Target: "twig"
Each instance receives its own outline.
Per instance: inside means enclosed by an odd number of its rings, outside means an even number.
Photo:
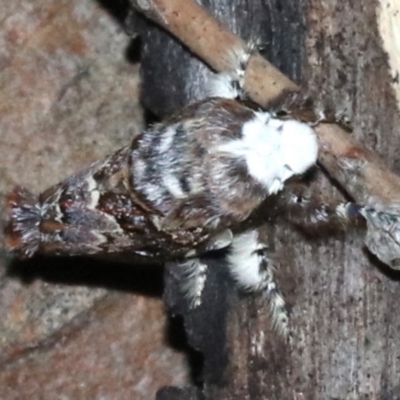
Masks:
[[[232,33],[213,17],[203,8],[191,0],[131,0],[133,6],[147,17],[160,25],[175,36],[214,70],[220,72],[232,72],[232,59],[233,53],[246,52],[248,48],[246,43],[240,38]],[[259,54],[255,52],[247,65],[244,88],[252,100],[263,106],[276,98],[285,91],[294,91],[298,89],[297,85],[284,75],[276,68]]]
[[[334,124],[320,123],[315,129],[320,145],[319,162],[333,178],[335,178],[357,203],[376,210],[394,214],[400,228],[400,178],[389,170],[377,156],[351,137],[346,131]],[[223,26],[203,8],[191,0],[131,0],[133,7],[169,31],[217,72],[232,72],[232,55],[248,49],[246,43]],[[295,94],[300,88],[258,53],[254,52],[247,63],[244,81],[244,89],[252,100],[265,107],[288,94]],[[383,231],[374,220],[374,227],[370,226],[366,243],[370,250],[386,263],[393,265],[386,255],[387,250],[383,249],[381,255],[376,248],[384,246],[389,240],[386,236],[390,234],[385,227]],[[400,258],[399,238],[395,240],[399,250],[396,257]],[[374,236],[374,245],[371,245],[371,235]],[[391,247],[390,254],[394,253]]]
[[[394,204],[398,203],[400,199],[400,181],[399,177],[390,171],[383,163],[375,153],[367,149],[345,131],[335,124],[321,124],[315,128],[320,142],[319,161],[329,173],[332,177],[336,179],[358,203],[376,208],[387,208]]]

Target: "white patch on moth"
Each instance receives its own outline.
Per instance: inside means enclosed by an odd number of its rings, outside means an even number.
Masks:
[[[259,240],[258,232],[254,230],[238,235],[234,238],[227,257],[228,264],[231,275],[239,287],[250,292],[264,292],[269,299],[269,303],[274,326],[280,334],[286,336],[288,331],[288,317],[283,297],[281,296],[273,279],[273,268],[266,254],[265,247]]]
[[[160,153],[168,151],[171,147],[175,136],[176,134],[176,126],[174,125],[169,127],[164,131],[163,131],[161,135],[161,139],[159,147],[159,151]]]
[[[38,204],[37,206],[39,211],[39,214],[41,218],[45,216],[49,209],[52,208],[54,213],[54,217],[53,219],[58,222],[62,223],[63,214],[60,207],[60,199],[63,192],[63,190],[60,186],[54,194],[53,197],[54,200],[50,203],[46,202],[42,204]]]
[[[97,188],[97,183],[90,175],[86,180],[87,185],[87,189],[90,194],[90,201],[88,205],[89,208],[94,209],[95,209],[98,203],[100,197],[100,193],[98,189]]]
[[[193,250],[190,250],[186,253],[184,257],[187,258],[191,258],[195,257],[197,253],[196,250],[192,249]]]
[[[256,251],[261,249],[257,231],[253,230],[234,237],[227,259],[229,265],[231,274],[240,287],[246,290],[253,290],[255,291],[264,289],[270,280],[269,271],[260,271],[260,258]]]
[[[88,191],[92,191],[92,190],[97,188],[97,184],[91,175],[87,176],[86,180],[85,180],[87,185],[87,189]]]
[[[210,217],[204,224],[206,226],[210,229],[217,229],[221,222],[221,218],[220,218],[217,216],[212,216],[214,217]]]
[[[268,112],[262,111],[254,111],[255,116],[265,124],[272,119],[272,114]]]
[[[146,164],[143,160],[139,159],[136,159],[133,164],[134,176],[135,178],[140,179],[144,176],[146,169]]]
[[[100,196],[100,192],[97,190],[92,190],[90,193],[91,199],[89,204],[89,208],[95,209],[98,204],[98,203]]]
[[[191,258],[179,263],[176,263],[175,267],[181,272],[180,290],[190,303],[190,307],[193,308],[198,307],[201,303],[201,296],[205,285],[206,277],[207,265],[203,263],[197,258]]]
[[[186,193],[183,191],[180,183],[178,178],[175,176],[171,174],[167,174],[162,177],[163,186],[167,189],[172,196],[178,199],[181,199],[187,197]]]
[[[151,215],[150,218],[153,224],[159,232],[161,229],[162,231],[163,221],[159,216],[155,215]]]
[[[214,236],[213,236],[209,239],[208,240],[206,244],[206,251],[213,251],[222,249],[226,248],[231,245],[233,239],[233,235],[231,229],[227,229],[221,232],[220,232]]]
[[[258,46],[256,42],[250,43],[246,46],[241,45],[232,48],[226,52],[226,63],[229,68],[228,70],[222,73],[214,75],[210,80],[208,94],[211,97],[218,97],[231,99],[235,99],[244,97],[244,84],[246,68],[250,57]]]
[[[217,97],[229,99],[235,99],[241,96],[241,92],[235,85],[235,80],[231,75],[224,73],[219,74],[215,74],[210,80],[208,94],[209,97]]]
[[[204,189],[203,185],[199,182],[195,180],[190,180],[189,182],[190,190],[190,194],[192,195],[196,194],[201,193]]]
[[[38,203],[31,206],[31,212],[26,213],[28,209],[24,208],[17,208],[13,210],[13,217],[22,225],[27,223],[29,228],[21,230],[22,243],[27,244],[26,248],[25,253],[28,257],[32,256],[37,251],[37,247],[42,239],[43,235],[40,231],[41,213],[41,208]]]
[[[336,208],[336,210],[335,211],[338,216],[344,220],[350,219],[349,218],[349,211],[348,211],[351,204],[349,203],[340,203]]]
[[[272,194],[276,193],[282,190],[284,186],[283,183],[283,181],[279,179],[274,179],[272,183],[269,187],[269,193]]]
[[[316,163],[318,152],[318,144],[316,136],[314,132],[307,124],[294,120],[290,120],[282,121],[278,119],[272,118],[269,122],[272,126],[278,126],[278,130],[281,131],[281,152],[285,165],[289,167],[293,174],[302,174],[309,168]]]
[[[200,174],[195,174],[194,176],[189,178],[189,182],[190,192],[191,195],[199,193],[203,191],[204,189],[204,187],[202,181],[201,176],[202,175],[198,176]]]
[[[243,88],[244,84],[245,70],[249,59],[253,51],[251,46],[244,46],[240,45],[227,50],[224,55],[224,62],[226,66],[225,71],[217,74],[213,74],[207,78],[207,86],[206,93],[207,97],[217,97],[231,99],[244,98],[245,92]]]
[[[281,295],[275,283],[271,281],[271,283],[267,285],[266,292],[270,299],[270,308],[273,320],[273,325],[276,330],[282,335],[286,337],[288,333],[288,325],[289,321],[288,314],[286,310],[286,304],[284,299]]]
[[[266,187],[270,195],[283,189],[283,183],[292,176],[303,173],[317,161],[318,146],[316,136],[311,128],[306,124],[293,120],[284,121],[274,118],[268,112],[255,112],[254,118],[244,123],[242,130],[242,138],[233,140],[218,147],[217,151],[227,152],[245,158],[250,175]]]
[[[232,73],[236,73],[235,74],[240,81],[244,78],[245,70],[246,66],[253,51],[253,49],[250,45],[250,47],[237,46],[230,49],[227,53],[227,62],[231,69]]]
[[[158,205],[160,201],[163,200],[160,186],[147,182],[145,182],[142,186],[142,188],[141,188],[149,201],[153,202]]]

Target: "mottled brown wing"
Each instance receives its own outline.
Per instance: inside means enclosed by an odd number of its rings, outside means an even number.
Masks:
[[[159,260],[183,255],[193,247],[193,243],[202,239],[198,232],[167,232],[159,226],[161,215],[144,204],[132,191],[128,184],[130,148],[125,148],[102,161],[94,163],[87,169],[48,189],[37,198],[19,186],[7,198],[7,221],[5,231],[7,248],[19,258],[29,258],[36,254],[67,255],[100,255],[127,253]]]

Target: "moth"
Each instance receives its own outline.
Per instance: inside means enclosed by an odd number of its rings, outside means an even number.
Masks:
[[[207,266],[201,262],[199,256],[210,251],[226,248],[226,257],[231,274],[238,286],[249,291],[266,291],[269,296],[274,322],[280,332],[286,334],[288,321],[284,301],[273,279],[273,269],[265,245],[261,243],[257,230],[246,227],[246,221],[266,198],[281,191],[286,181],[293,176],[302,174],[316,163],[318,150],[317,139],[311,127],[295,120],[280,120],[267,111],[255,109],[236,99],[237,80],[219,77],[212,96],[187,106],[166,120],[147,128],[127,146],[36,196],[21,187],[15,188],[7,198],[8,215],[5,230],[6,247],[18,258],[29,258],[38,254],[67,256],[129,254],[143,261],[173,262],[186,273],[181,287],[193,308],[200,304]]]

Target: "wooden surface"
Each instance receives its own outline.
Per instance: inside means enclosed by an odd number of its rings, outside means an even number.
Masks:
[[[307,239],[289,226],[275,225],[264,228],[267,239],[273,247],[278,279],[286,299],[291,308],[291,336],[287,343],[271,331],[266,300],[262,298],[242,298],[232,291],[228,281],[223,278],[223,269],[218,262],[214,262],[203,307],[193,313],[186,313],[176,295],[174,279],[167,279],[166,301],[173,311],[184,315],[189,342],[204,354],[203,394],[197,398],[212,399],[354,400],[363,399],[400,399],[399,373],[400,341],[399,329],[400,325],[399,274],[385,268],[370,257],[362,247],[361,232],[355,232],[342,236]],[[202,2],[235,32],[245,39],[259,38],[266,57],[298,83],[303,84],[315,98],[318,109],[333,111],[339,120],[352,126],[352,135],[377,152],[395,172],[400,173],[400,156],[399,115],[387,58],[382,48],[377,26],[376,11],[379,4],[375,1],[353,2],[310,0],[271,1],[265,0],[216,0]],[[204,89],[209,72],[202,64],[166,34],[150,23],[143,27],[142,65],[144,104],[154,114],[160,117],[205,94]],[[320,170],[312,183],[314,190],[331,199],[343,199],[341,192]],[[177,389],[159,393],[159,400],[185,398]]]

